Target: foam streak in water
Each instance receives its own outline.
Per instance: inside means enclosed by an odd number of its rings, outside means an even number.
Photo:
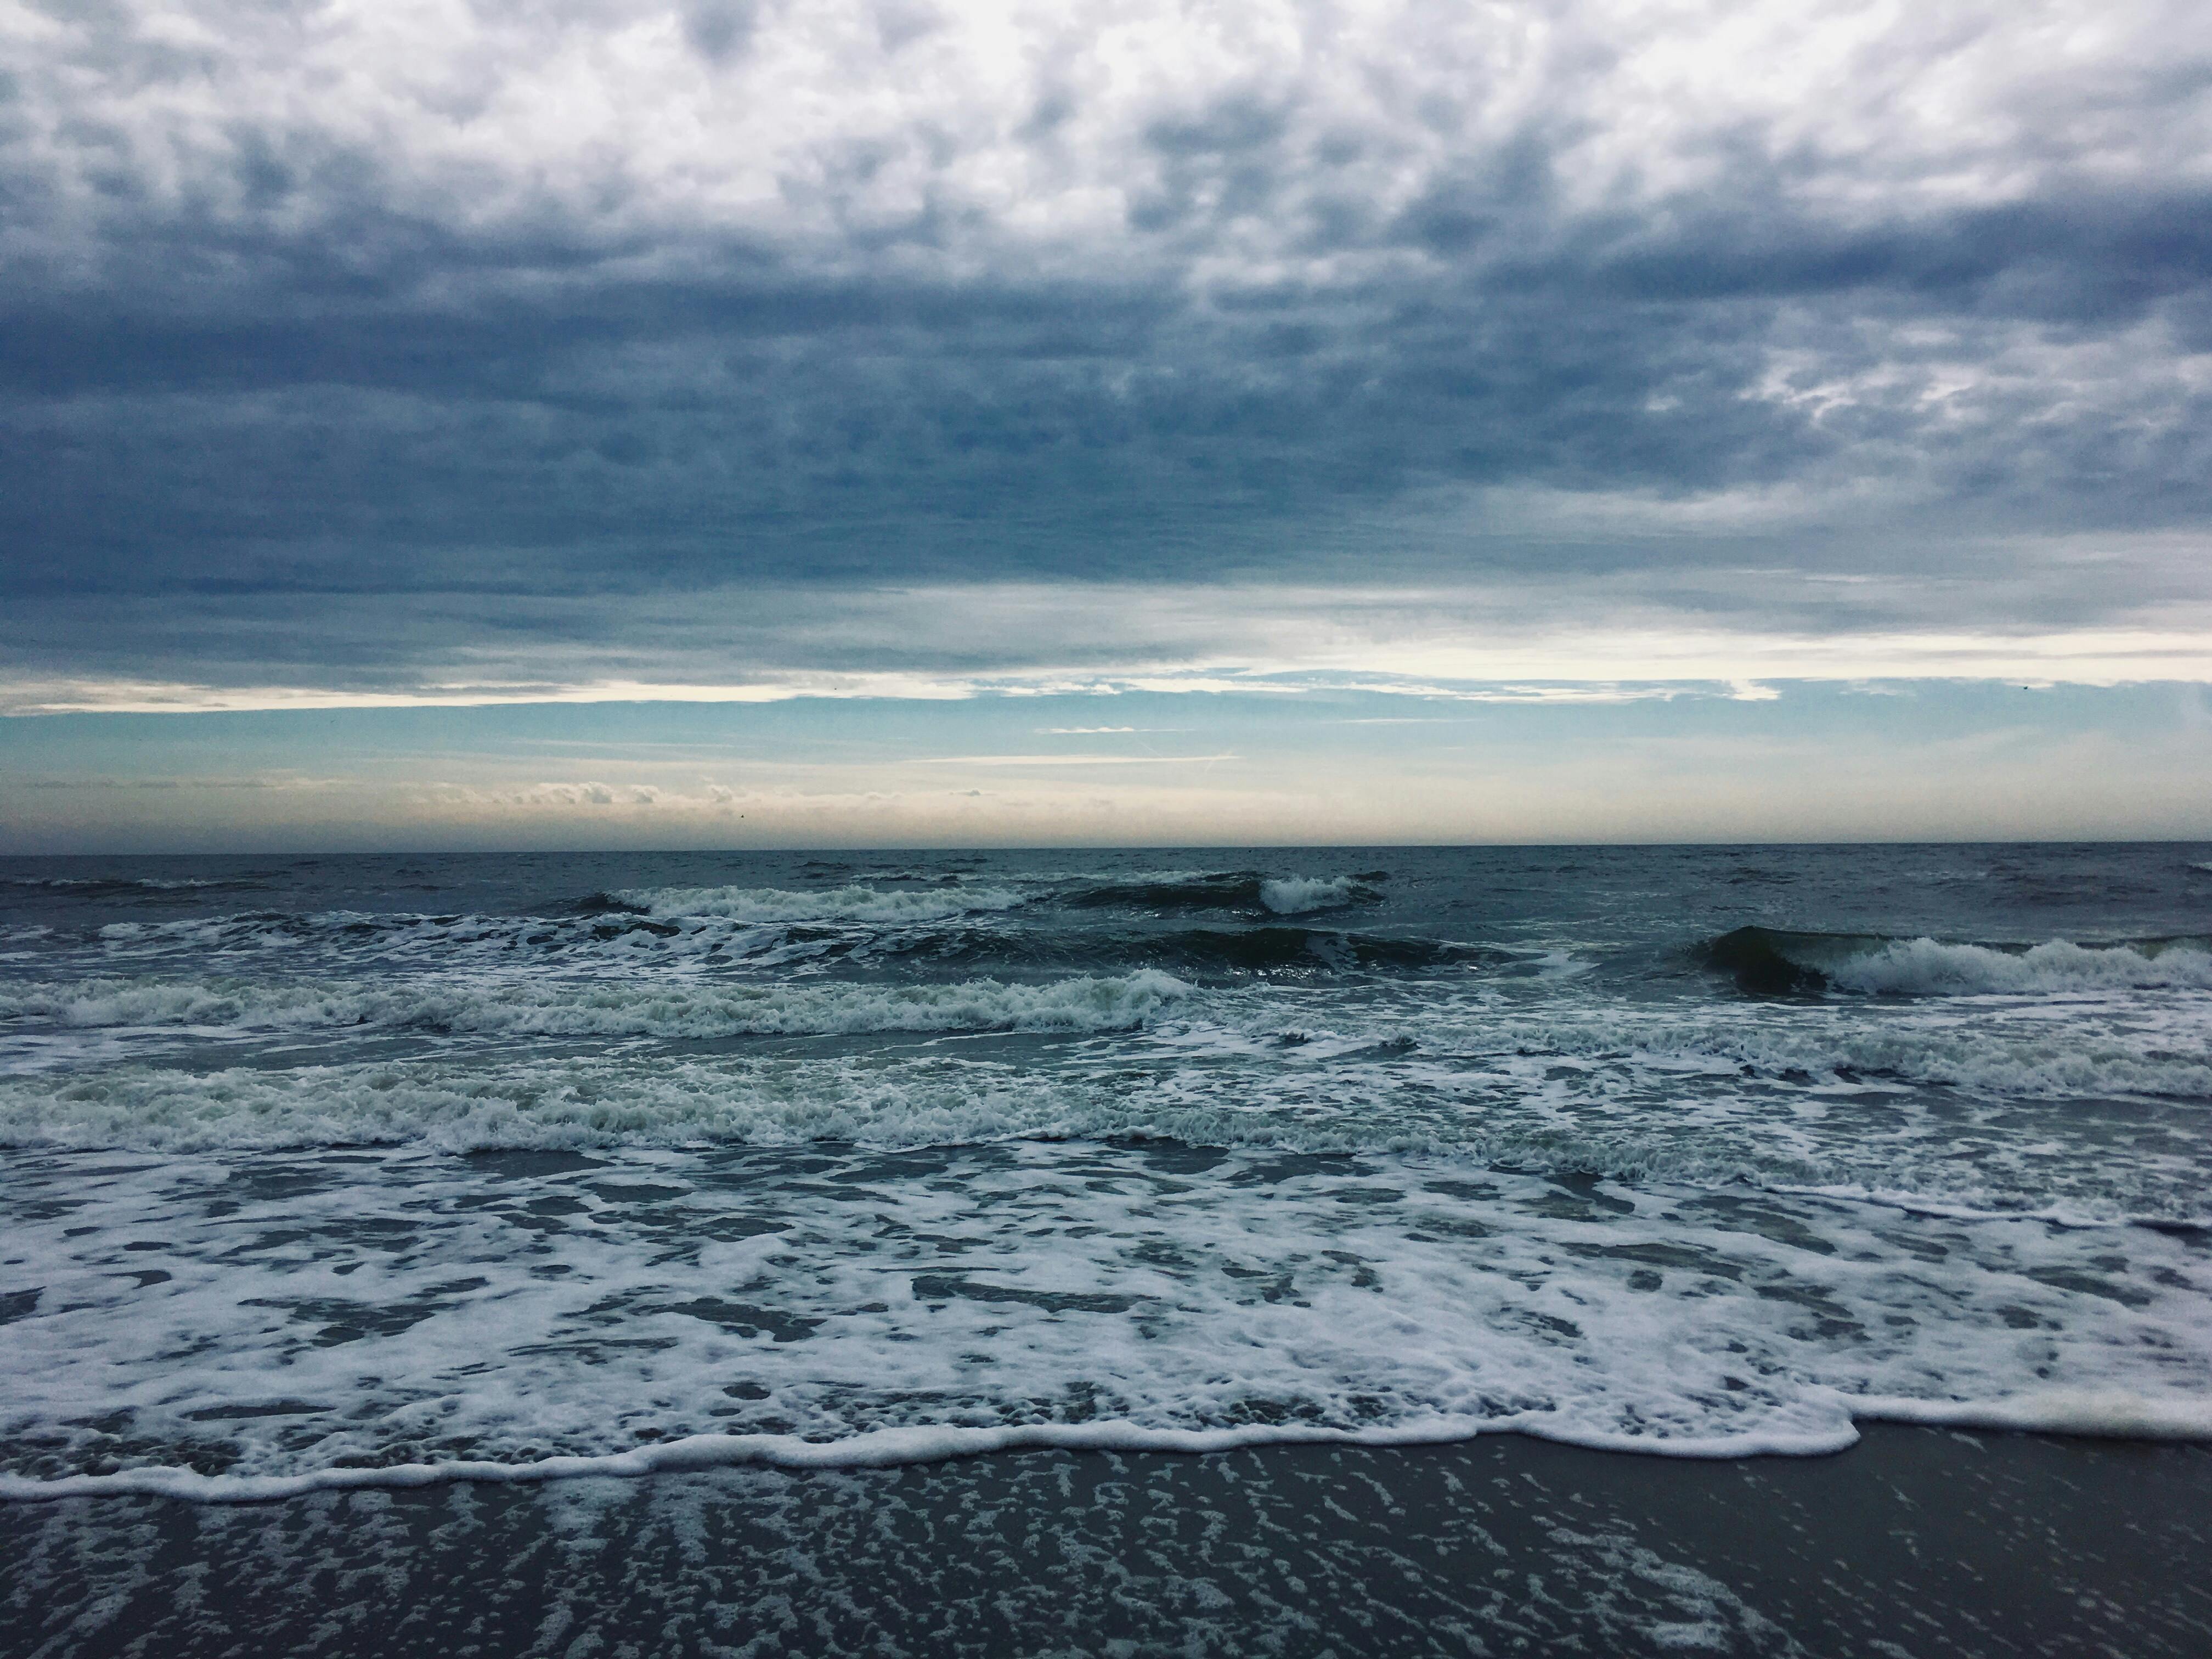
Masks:
[[[655,917],[720,917],[753,923],[787,922],[909,924],[942,921],[960,915],[1008,910],[1024,902],[1022,895],[1005,888],[951,886],[910,889],[848,885],[831,890],[804,891],[732,887],[625,889],[613,896]]]
[[[638,979],[376,985],[216,979],[112,979],[17,987],[0,993],[0,1019],[42,1022],[66,1029],[179,1026],[230,1030],[362,1028],[574,1036],[650,1036],[704,1038],[744,1035],[996,1030],[1091,1031],[1133,1028],[1188,988],[1169,975],[1148,969],[1120,978],[1079,978],[1033,986],[990,981],[896,985],[803,985]]]

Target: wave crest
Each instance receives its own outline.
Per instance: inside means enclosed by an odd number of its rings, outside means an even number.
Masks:
[[[1943,942],[1927,937],[1900,939],[1874,935],[1797,933],[1749,926],[1707,941],[1699,953],[1706,967],[1731,974],[1741,989],[1755,994],[1810,994],[1830,989],[1868,994],[1935,996],[2048,994],[2129,989],[2212,989],[2212,948],[2195,939],[2141,940],[2088,946],[2061,939],[2031,946]]]
[[[12,875],[0,878],[4,885],[89,899],[99,899],[160,894],[187,895],[202,890],[248,890],[259,889],[265,884],[250,877],[203,878],[55,877]]]
[[[1259,891],[1261,902],[1269,910],[1279,915],[1291,915],[1337,908],[1371,900],[1378,895],[1350,877],[1321,878],[1291,877],[1261,882]]]

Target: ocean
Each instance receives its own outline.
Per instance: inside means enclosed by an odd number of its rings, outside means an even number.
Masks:
[[[0,862],[0,1498],[9,1520],[135,1501],[202,1517],[247,1501],[489,1503],[488,1493],[673,1491],[718,1472],[832,1501],[864,1470],[905,1492],[949,1456],[1014,1470],[1193,1452],[1326,1460],[1528,1441],[1694,1461],[1836,1453],[1881,1423],[2191,1445],[2212,1424],[2212,845],[2131,844],[16,859]],[[1710,1607],[1660,1627],[1748,1641]]]

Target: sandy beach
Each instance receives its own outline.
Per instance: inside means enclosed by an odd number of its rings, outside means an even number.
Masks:
[[[64,1659],[133,1653],[380,1655],[1337,1655],[1676,1654],[2183,1656],[2212,1645],[2212,1592],[2201,1569],[2212,1543],[2212,1449],[1880,1427],[1837,1457],[1704,1462],[1584,1451],[1510,1435],[1409,1451],[1276,1447],[1208,1456],[1019,1454],[887,1470],[793,1474],[757,1470],[515,1488],[469,1485],[231,1506],[134,1498],[0,1504],[7,1652]]]

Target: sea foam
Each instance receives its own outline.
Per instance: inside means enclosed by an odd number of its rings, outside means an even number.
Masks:
[[[2147,1230],[2073,1231],[2025,1217],[1943,1223],[1940,1259],[1890,1208],[1644,1182],[1632,1187],[1387,1157],[1292,1162],[1255,1152],[1194,1161],[1172,1147],[1088,1143],[991,1146],[928,1159],[833,1148],[740,1158],[671,1150],[607,1160],[464,1164],[417,1154],[146,1163],[53,1156],[10,1170],[11,1249],[32,1288],[12,1296],[6,1496],[143,1490],[191,1497],[271,1497],[325,1486],[619,1474],[750,1461],[805,1468],[896,1462],[1035,1444],[1198,1450],[1300,1438],[1389,1444],[1502,1431],[1671,1456],[1835,1450],[1863,1416],[2191,1437],[2212,1432],[2212,1322],[2196,1242]]]

